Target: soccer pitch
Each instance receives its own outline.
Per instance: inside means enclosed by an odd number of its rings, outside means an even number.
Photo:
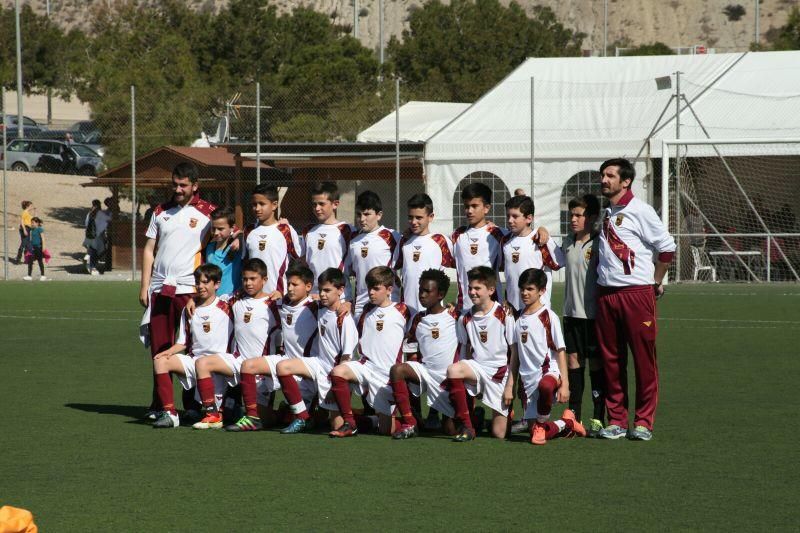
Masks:
[[[0,331],[3,341],[0,398],[7,417],[0,435],[0,503],[30,509],[42,531],[474,530],[786,530],[796,528],[798,463],[795,430],[800,362],[800,286],[723,285],[671,286],[659,304],[659,356],[661,391],[653,442],[556,440],[542,447],[531,446],[521,435],[509,442],[482,437],[471,443],[456,444],[443,437],[422,437],[405,442],[368,435],[335,441],[319,434],[281,435],[273,431],[245,434],[182,429],[155,431],[137,419],[150,397],[150,358],[136,337],[141,311],[136,302],[138,286],[130,283],[8,283],[2,285]],[[554,309],[560,313],[564,286],[555,286]],[[592,407],[586,391],[584,419]]]

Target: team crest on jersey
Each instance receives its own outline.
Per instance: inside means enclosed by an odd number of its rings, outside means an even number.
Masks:
[[[513,250],[514,250],[511,255],[512,262],[514,263],[518,263],[520,255],[519,251],[518,251],[520,247],[516,247],[512,246]]]
[[[421,254],[421,246],[414,246],[414,251],[412,257],[412,258],[414,262],[418,262],[420,258]]]
[[[436,322],[431,324],[432,328],[431,329],[431,337],[434,339],[438,339],[440,335],[440,331],[438,327],[438,322]]]
[[[325,240],[326,234],[320,234],[321,239],[318,239],[317,244],[317,249],[319,250],[323,250],[325,245]]]
[[[523,332],[522,330],[521,335],[521,341],[523,344],[526,343],[528,338],[527,325],[522,325]]]
[[[360,254],[362,258],[367,258],[368,254],[368,247],[366,243],[361,247],[360,252]]]
[[[293,313],[292,315],[291,313],[286,315],[286,321],[287,325],[292,325],[293,319]]]
[[[383,330],[384,322],[382,319],[384,318],[385,314],[381,313],[377,313],[377,315],[379,319],[376,323],[376,329],[377,331],[381,331]]]
[[[191,228],[195,228],[197,225],[198,219],[196,218],[190,218],[189,223],[189,227]]]
[[[204,322],[202,326],[205,333],[209,333],[211,330],[211,323],[209,322]]]
[[[615,220],[615,225],[617,226],[621,226],[624,218],[624,215],[622,214],[618,214]]]
[[[584,254],[584,258],[587,263],[591,260],[592,255],[592,251],[591,249],[587,249]]]
[[[258,247],[259,251],[264,251],[266,248],[267,243],[266,239],[266,235],[259,235],[260,239],[258,243]]]
[[[480,340],[482,343],[486,343],[488,340],[488,331],[486,330],[486,326],[480,326],[479,336]]]
[[[471,238],[472,243],[470,245],[470,253],[473,255],[477,255],[478,251],[478,246],[477,241],[479,240],[475,238]]]

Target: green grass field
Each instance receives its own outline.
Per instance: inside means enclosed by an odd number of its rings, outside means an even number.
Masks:
[[[31,509],[42,531],[115,531],[406,530],[797,530],[798,459],[795,432],[800,371],[800,287],[794,285],[754,286],[733,285],[673,286],[659,304],[661,395],[654,440],[648,443],[623,441],[557,440],[538,448],[522,440],[498,441],[485,437],[461,446],[439,436],[397,442],[377,435],[334,441],[316,433],[285,437],[273,431],[241,435],[187,429],[156,431],[137,420],[150,397],[150,358],[136,336],[140,312],[133,283],[3,283],[0,331],[3,341],[0,398],[7,415],[0,433],[0,503]],[[563,287],[556,287],[554,306],[559,311]]]

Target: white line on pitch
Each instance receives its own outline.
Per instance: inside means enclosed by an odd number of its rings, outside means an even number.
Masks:
[[[63,320],[86,321],[119,321],[132,322],[132,319],[126,318],[99,318],[77,317],[68,317],[46,316],[20,315],[0,315],[0,318],[19,319],[51,320]]]
[[[724,319],[702,318],[679,318],[659,317],[658,320],[679,321],[702,322],[736,323],[752,323],[775,324],[800,324],[800,321],[791,321],[769,320],[760,320],[738,319]]]

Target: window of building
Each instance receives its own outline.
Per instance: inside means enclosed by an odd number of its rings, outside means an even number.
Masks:
[[[607,201],[601,196],[600,177],[600,172],[593,170],[581,171],[574,175],[567,181],[562,190],[560,205],[560,231],[562,235],[570,234],[570,225],[568,204],[572,198],[586,194],[593,194],[601,200],[601,207],[607,205]]]
[[[461,180],[456,189],[453,198],[453,218],[454,228],[466,225],[467,222],[463,212],[463,204],[461,198],[462,189],[467,185],[476,182],[483,183],[491,188],[492,192],[492,204],[487,218],[496,225],[502,228],[506,227],[505,218],[505,204],[511,195],[507,187],[501,178],[490,172],[484,171],[478,171],[469,174]]]

